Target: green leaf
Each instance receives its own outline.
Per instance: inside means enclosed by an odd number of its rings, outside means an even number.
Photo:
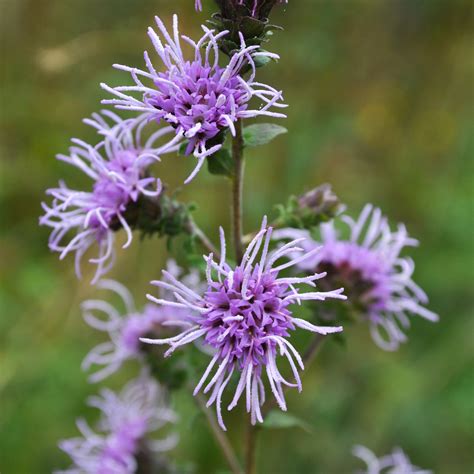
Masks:
[[[211,174],[232,177],[233,173],[233,160],[229,150],[225,148],[222,148],[207,158],[208,169]]]
[[[266,144],[270,142],[279,135],[287,133],[287,129],[279,125],[267,123],[261,124],[255,124],[245,127],[243,132],[243,136],[245,145],[253,147],[262,145]]]
[[[279,429],[292,428],[297,427],[302,429],[308,433],[312,432],[311,426],[303,420],[302,420],[287,412],[272,410],[268,414],[265,418],[263,425],[264,428],[275,429]]]
[[[263,67],[265,66],[273,60],[270,57],[266,56],[258,56],[254,58],[254,63],[257,68]]]

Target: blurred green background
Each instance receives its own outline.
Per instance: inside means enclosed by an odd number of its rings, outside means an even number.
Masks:
[[[304,393],[288,395],[290,411],[314,425],[312,434],[296,429],[263,433],[258,459],[261,474],[349,473],[361,465],[350,454],[352,444],[362,443],[383,455],[395,445],[402,446],[415,464],[446,474],[470,473],[474,467],[472,455],[474,415],[472,288],[473,248],[472,244],[473,2],[466,0],[290,0],[288,7],[277,9],[272,20],[286,28],[273,39],[270,49],[281,54],[281,61],[261,71],[261,80],[284,90],[288,105],[287,134],[266,147],[252,149],[247,155],[246,230],[253,229],[274,205],[317,184],[329,182],[354,214],[368,201],[378,204],[394,222],[402,220],[423,244],[412,253],[417,263],[416,279],[431,297],[430,308],[442,316],[438,325],[414,319],[409,342],[395,354],[382,352],[371,341],[366,326],[351,327],[347,345],[327,344],[304,378]],[[47,248],[48,229],[37,227],[44,190],[64,177],[73,185],[87,182],[53,156],[66,151],[71,135],[94,141],[94,134],[79,121],[100,107],[99,100],[105,96],[98,85],[101,80],[115,85],[129,78],[111,68],[112,62],[143,66],[142,51],[150,47],[145,32],[155,13],[169,21],[173,11],[180,14],[182,31],[193,37],[213,7],[208,0],[205,14],[195,14],[192,0],[0,0],[1,60],[0,229],[0,469],[4,474],[45,473],[70,463],[56,446],[59,439],[76,435],[75,418],[86,413],[83,399],[98,388],[88,384],[78,365],[90,348],[103,339],[83,322],[77,305],[95,294],[87,279],[76,281],[70,259],[62,263]],[[196,463],[198,473],[226,472],[224,463],[202,419],[196,417],[192,398],[183,392],[173,401],[182,415],[178,428],[182,441],[172,455],[176,461]],[[164,242],[135,240],[131,248],[121,253],[111,276],[129,285],[140,305],[167,257]],[[180,195],[199,204],[198,220],[210,235],[216,235],[217,225],[228,220],[228,182],[203,172]],[[171,186],[180,184],[191,166],[185,158],[168,159],[160,169]],[[106,382],[116,388],[137,368],[132,365]],[[238,450],[242,447],[240,431],[229,433]],[[241,411],[228,419],[238,423]]]

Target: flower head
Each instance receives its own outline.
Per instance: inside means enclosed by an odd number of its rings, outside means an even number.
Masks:
[[[353,454],[364,461],[367,465],[367,470],[363,474],[432,474],[432,471],[425,470],[412,465],[410,461],[403,451],[399,448],[394,449],[391,454],[378,458],[374,453],[364,446],[356,445],[353,449]]]
[[[97,408],[102,412],[96,431],[92,430],[84,420],[78,420],[77,426],[83,437],[64,440],[59,443],[59,447],[70,456],[73,462],[73,467],[63,472],[70,474],[78,474],[82,473],[93,474],[131,474],[136,472],[139,465],[139,459],[148,458],[155,453],[165,451],[175,446],[176,436],[170,436],[162,440],[151,440],[148,436],[168,423],[176,421],[176,416],[172,410],[166,406],[160,386],[146,375],[130,382],[119,394],[107,389],[101,391],[100,396],[90,397],[88,401],[89,406]]]
[[[240,49],[232,57],[226,67],[219,66],[219,54],[218,41],[226,35],[227,31],[216,33],[203,25],[204,35],[196,42],[186,36],[179,34],[176,14],[173,18],[173,36],[168,32],[160,18],[156,17],[156,21],[161,37],[151,27],[147,30],[149,37],[165,68],[164,72],[157,72],[147,51],[144,55],[147,71],[121,65],[113,65],[118,69],[129,71],[136,85],[129,86],[110,87],[102,83],[104,89],[116,96],[117,98],[104,100],[104,104],[113,104],[116,108],[141,112],[150,120],[164,121],[173,127],[178,141],[188,140],[186,154],[193,154],[198,160],[196,167],[185,182],[189,182],[198,172],[206,158],[221,148],[223,139],[219,137],[221,132],[227,130],[235,134],[235,122],[240,119],[264,115],[284,118],[283,114],[271,111],[271,107],[285,107],[279,102],[282,97],[280,92],[269,86],[255,81],[255,69],[254,58],[258,56],[278,57],[268,52],[257,52],[258,46],[246,46],[242,38]],[[181,39],[191,47],[194,53],[186,60],[182,49]],[[260,100],[263,105],[257,109],[250,109],[249,102],[254,97]],[[250,67],[250,76],[245,80],[240,74],[244,67]],[[129,93],[140,93],[138,99]],[[143,84],[142,79],[148,80],[149,84]]]
[[[117,309],[108,302],[100,300],[87,300],[82,305],[85,320],[92,327],[109,335],[109,341],[100,344],[91,350],[83,362],[82,367],[85,371],[94,366],[102,367],[91,375],[89,381],[94,382],[101,381],[118,370],[126,360],[143,359],[140,337],[153,335],[157,337],[176,333],[176,328],[188,328],[190,323],[186,321],[187,311],[180,308],[161,307],[154,304],[147,304],[141,311],[137,311],[131,294],[124,286],[115,281],[109,280],[100,280],[97,285],[99,288],[111,290],[119,296],[125,308],[125,314],[121,315]],[[167,265],[167,271],[175,277],[181,277],[183,281],[191,287],[198,288],[199,276],[194,272],[183,276],[182,271],[175,262],[170,260]],[[170,297],[169,292],[162,291],[161,297]],[[97,316],[98,312],[102,316]]]
[[[409,258],[399,256],[404,247],[417,245],[417,241],[409,237],[404,226],[400,224],[396,232],[392,232],[386,219],[378,208],[366,205],[356,222],[347,216],[341,217],[350,229],[349,239],[340,238],[332,221],[321,225],[321,241],[317,242],[311,238],[308,231],[292,229],[285,229],[278,232],[275,237],[282,238],[306,237],[302,245],[307,251],[323,246],[321,251],[298,264],[299,268],[308,272],[321,271],[327,272],[328,277],[325,281],[333,284],[337,282],[345,287],[348,298],[348,303],[362,312],[369,322],[372,336],[378,346],[386,350],[395,350],[407,339],[401,328],[406,329],[410,324],[407,314],[412,313],[434,322],[438,320],[438,316],[424,307],[428,300],[426,294],[413,281],[414,262]]]
[[[86,123],[96,128],[102,139],[96,146],[92,146],[79,139],[72,139],[69,155],[57,155],[58,159],[78,168],[94,182],[90,191],[81,191],[68,188],[64,182],[59,182],[59,187],[47,190],[47,194],[53,197],[52,205],[43,204],[44,214],[40,219],[40,224],[53,228],[49,241],[50,250],[59,252],[62,260],[69,252],[75,252],[76,274],[81,277],[80,262],[82,257],[91,246],[97,244],[99,248],[98,256],[89,260],[97,266],[93,282],[95,282],[112,267],[114,259],[114,231],[124,227],[127,234],[127,239],[123,247],[128,247],[132,240],[132,231],[124,216],[129,204],[135,202],[142,196],[157,197],[161,192],[162,188],[160,180],[146,175],[146,170],[153,160],[157,160],[164,149],[155,146],[155,142],[162,136],[170,132],[170,127],[164,128],[153,134],[143,145],[140,143],[142,130],[145,124],[143,120],[123,121],[116,115],[105,110],[102,115],[94,114],[92,119],[85,119]],[[105,118],[111,119],[112,125],[107,124]],[[76,234],[68,241],[70,233]]]
[[[214,355],[201,379],[194,390],[195,395],[201,389],[214,369],[214,373],[204,389],[204,394],[213,389],[207,406],[216,402],[218,419],[221,426],[225,430],[221,412],[221,401],[224,390],[234,373],[238,374],[237,388],[228,409],[235,407],[244,390],[247,410],[251,415],[251,422],[263,421],[260,408],[266,398],[263,377],[265,372],[272,391],[281,409],[287,410],[282,386],[302,388],[297,366],[304,368],[302,359],[290,341],[291,334],[297,327],[324,335],[341,331],[343,327],[317,327],[305,320],[293,316],[291,305],[306,300],[322,301],[328,298],[345,299],[341,289],[327,292],[312,292],[302,293],[296,285],[304,284],[312,287],[324,274],[293,278],[281,276],[280,272],[313,255],[317,250],[296,257],[287,262],[278,264],[279,259],[302,250],[296,246],[299,241],[294,241],[273,252],[268,252],[272,234],[272,227],[266,228],[266,217],[258,233],[248,246],[241,262],[235,268],[226,263],[226,245],[223,230],[220,231],[221,243],[221,257],[218,263],[214,260],[212,254],[205,258],[207,265],[207,291],[199,294],[168,274],[164,273],[165,281],[152,282],[158,286],[174,292],[174,300],[161,299],[148,295],[151,300],[159,304],[188,310],[190,314],[188,318],[194,325],[179,335],[168,339],[141,339],[145,342],[156,344],[169,344],[168,355],[180,347],[200,338],[204,339],[204,343],[214,350]],[[288,360],[296,383],[288,382],[278,370],[276,363],[278,352]]]
[[[272,7],[277,3],[281,4],[284,3],[288,3],[288,0],[216,0],[216,3],[220,6],[224,13],[230,10],[240,9],[248,15],[254,18],[262,19],[266,19]],[[202,0],[195,0],[195,7],[197,11],[202,11]]]

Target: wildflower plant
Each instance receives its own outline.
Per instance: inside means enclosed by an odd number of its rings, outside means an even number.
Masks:
[[[128,73],[132,83],[113,86],[101,84],[107,96],[101,102],[112,107],[83,120],[97,135],[93,143],[74,138],[68,154],[57,155],[58,159],[76,168],[92,182],[83,190],[72,189],[63,182],[47,191],[50,201],[44,204],[40,224],[52,228],[48,246],[62,258],[74,253],[76,275],[81,277],[81,261],[86,255],[95,268],[91,283],[103,292],[101,298],[87,299],[81,306],[86,323],[102,334],[103,340],[84,357],[83,366],[93,384],[111,378],[129,361],[134,360],[141,374],[118,393],[105,389],[88,401],[102,413],[96,429],[79,420],[80,437],[60,442],[60,448],[70,456],[73,466],[65,472],[98,474],[172,472],[179,464],[168,451],[175,444],[175,437],[154,439],[154,432],[178,417],[171,408],[176,390],[186,390],[205,413],[215,440],[233,474],[243,473],[240,456],[245,457],[245,474],[255,474],[256,438],[260,428],[290,427],[299,422],[285,396],[287,389],[303,390],[303,370],[308,371],[323,341],[352,335],[342,308],[350,308],[369,325],[373,340],[385,350],[395,350],[404,341],[411,314],[436,322],[437,316],[427,308],[427,296],[413,281],[414,262],[401,252],[416,243],[401,225],[393,232],[379,209],[367,205],[357,220],[350,219],[328,183],[297,197],[291,196],[271,221],[264,216],[258,229],[243,231],[244,149],[267,144],[287,130],[272,119],[285,119],[283,95],[279,89],[260,81],[259,70],[272,64],[280,57],[266,49],[275,26],[268,21],[273,8],[287,1],[269,0],[216,0],[218,10],[202,27],[203,35],[195,41],[180,31],[176,14],[169,29],[159,16],[147,31],[154,51],[144,53],[145,68],[115,64],[114,68]],[[199,179],[206,161],[209,173],[228,179],[231,185],[231,236],[219,227],[219,247],[199,226],[192,214],[195,205],[178,200],[177,193],[161,180],[163,167],[172,167],[177,155],[194,156],[193,169],[184,183]],[[167,238],[174,257],[186,263],[185,271],[170,258],[161,278],[151,283],[159,289],[148,294],[134,295],[121,283],[103,276],[111,271],[118,253],[117,234],[123,250],[132,244],[136,232],[149,237]],[[224,432],[233,430],[223,413],[240,407],[249,414],[243,418],[247,426],[245,453],[237,453]],[[366,461],[370,472],[419,472],[399,470],[410,463],[398,452],[380,460],[360,446],[354,453]],[[338,221],[348,226],[349,236],[340,235]],[[201,1],[194,2],[198,12],[203,10]],[[262,117],[273,120],[262,124]],[[249,125],[248,119],[260,119]]]

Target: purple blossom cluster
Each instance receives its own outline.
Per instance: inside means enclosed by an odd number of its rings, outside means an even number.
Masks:
[[[139,458],[166,451],[174,447],[177,440],[176,436],[172,435],[160,440],[151,439],[150,435],[167,424],[176,422],[176,415],[164,402],[163,394],[158,384],[147,376],[143,375],[137,379],[129,382],[119,394],[107,389],[103,389],[98,396],[90,397],[87,404],[100,410],[101,416],[96,430],[92,430],[84,420],[80,419],[76,424],[82,436],[61,441],[59,447],[72,458],[73,465],[70,469],[57,472],[67,474],[132,474],[137,472]]]
[[[360,445],[356,445],[353,449],[353,454],[365,462],[367,466],[366,470],[362,471],[357,471],[361,474],[432,474],[432,471],[422,469],[411,464],[410,461],[402,449],[398,448],[393,449],[392,453],[379,458],[369,449]]]
[[[357,304],[370,326],[370,332],[376,344],[384,350],[392,351],[398,349],[399,345],[407,340],[403,330],[410,327],[409,314],[415,314],[435,323],[439,316],[422,306],[428,302],[428,298],[421,288],[413,281],[414,263],[410,258],[399,256],[403,248],[417,245],[417,241],[409,236],[404,225],[399,225],[397,230],[393,232],[381,210],[367,204],[356,221],[345,214],[342,219],[348,227],[350,234],[348,239],[340,237],[333,221],[321,225],[321,240],[314,240],[307,230],[287,229],[276,232],[276,238],[303,238],[302,246],[309,254],[319,247],[321,250],[298,264],[299,269],[307,272],[324,271],[329,275],[326,281],[344,286],[350,304]]]
[[[290,341],[291,333],[297,328],[324,335],[342,331],[342,327],[321,327],[294,316],[290,306],[306,300],[323,301],[327,298],[345,299],[341,289],[324,292],[315,291],[301,292],[299,284],[315,287],[314,282],[324,277],[324,273],[301,277],[287,277],[279,275],[282,271],[312,257],[319,249],[306,253],[298,245],[303,239],[292,241],[274,252],[268,252],[272,236],[272,228],[268,227],[265,217],[260,230],[249,244],[240,263],[234,268],[226,262],[226,242],[222,227],[220,232],[221,254],[219,261],[215,261],[212,254],[205,258],[206,268],[207,290],[199,294],[165,271],[163,281],[154,281],[155,286],[173,291],[174,299],[163,299],[148,295],[149,299],[160,305],[189,310],[189,319],[194,325],[175,337],[163,339],[142,338],[145,343],[171,345],[165,355],[169,355],[177,349],[198,339],[203,339],[205,344],[214,350],[214,355],[194,391],[196,395],[204,385],[204,393],[212,391],[207,406],[215,402],[219,424],[225,430],[221,406],[223,393],[234,373],[238,373],[238,383],[232,400],[228,406],[228,410],[234,409],[245,390],[246,408],[251,415],[251,423],[263,422],[261,407],[265,400],[264,374],[266,374],[272,392],[280,408],[286,410],[283,386],[303,389],[298,369],[304,370],[302,358]],[[276,361],[278,353],[287,359],[295,380],[291,382],[284,378],[277,366]],[[279,260],[299,252],[299,255],[279,264]],[[206,384],[214,368],[214,373]]]
[[[81,277],[80,261],[92,245],[98,245],[98,256],[88,260],[97,266],[93,283],[110,270],[115,260],[114,242],[116,229],[123,228],[128,236],[122,248],[127,248],[133,242],[132,230],[124,215],[129,204],[137,201],[141,195],[155,197],[162,192],[161,180],[147,175],[147,169],[153,161],[157,161],[163,152],[173,151],[173,147],[155,145],[159,139],[171,131],[170,127],[164,128],[155,133],[142,145],[141,134],[145,124],[143,120],[134,120],[124,121],[114,113],[105,110],[101,114],[95,114],[84,122],[96,129],[101,139],[97,145],[93,146],[79,139],[73,139],[68,155],[57,155],[58,159],[75,167],[93,181],[91,189],[87,191],[71,189],[62,180],[57,188],[51,188],[46,193],[54,199],[50,205],[43,203],[44,214],[40,219],[40,224],[52,228],[48,247],[53,251],[59,252],[61,260],[71,252],[75,253],[75,267],[77,276]]]
[[[154,304],[147,304],[141,311],[137,311],[133,298],[128,289],[116,281],[108,280],[100,280],[97,285],[98,288],[110,290],[119,296],[125,309],[125,314],[121,315],[116,308],[106,301],[100,300],[87,300],[82,305],[85,320],[92,327],[102,332],[107,333],[109,340],[98,345],[92,349],[83,361],[82,368],[87,370],[94,366],[101,367],[90,376],[89,380],[94,383],[102,380],[119,370],[124,362],[128,360],[138,360],[143,362],[143,355],[139,338],[152,335],[161,336],[172,333],[176,333],[177,328],[187,328],[191,325],[187,320],[188,311],[178,308],[160,307]],[[167,272],[193,288],[200,288],[199,276],[196,271],[184,276],[181,269],[171,259],[167,265]],[[161,296],[165,298],[171,296],[169,292],[163,291]]]
[[[117,108],[139,112],[143,118],[159,123],[164,122],[172,126],[176,135],[170,143],[170,147],[177,142],[187,142],[186,154],[193,153],[197,160],[196,166],[184,183],[189,183],[197,174],[207,157],[219,150],[222,146],[222,141],[217,138],[222,131],[229,130],[232,135],[236,134],[235,123],[241,119],[261,116],[286,117],[281,113],[270,109],[286,107],[281,101],[283,94],[272,87],[254,80],[256,75],[254,59],[259,56],[278,58],[274,53],[258,51],[259,46],[247,46],[241,36],[241,49],[235,52],[226,67],[219,65],[219,54],[218,41],[228,35],[227,31],[216,33],[202,25],[204,35],[196,42],[187,36],[178,34],[178,17],[173,15],[173,30],[171,35],[160,18],[154,17],[161,36],[152,28],[148,28],[148,35],[154,48],[165,68],[164,72],[158,72],[153,63],[148,52],[144,53],[146,70],[117,64],[113,67],[130,73],[135,85],[111,87],[102,83],[103,88],[116,98],[103,100],[103,104],[111,104]],[[186,59],[183,50],[181,39],[194,52]],[[249,103],[253,98],[258,99],[261,105],[253,110]],[[250,75],[246,79],[240,74],[244,67],[250,67]],[[142,79],[148,81],[148,85],[143,83]],[[135,98],[134,93],[140,94]]]

